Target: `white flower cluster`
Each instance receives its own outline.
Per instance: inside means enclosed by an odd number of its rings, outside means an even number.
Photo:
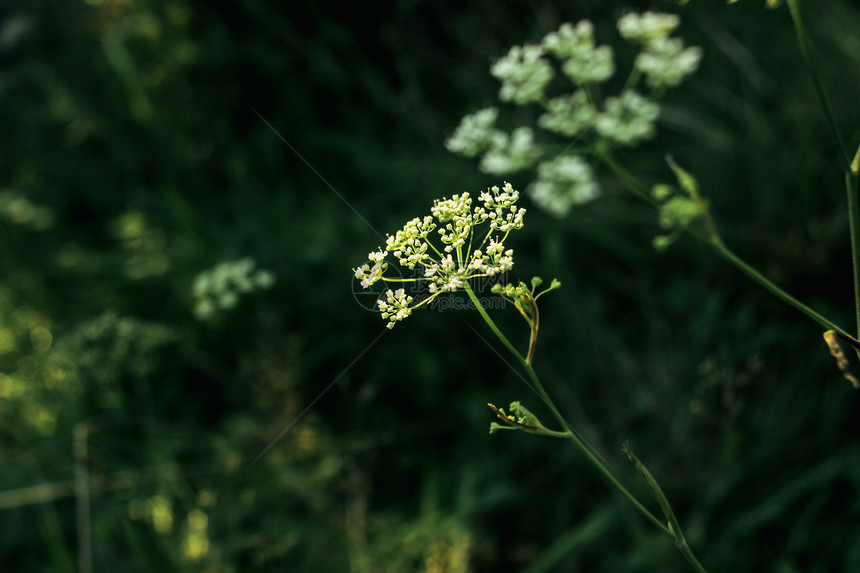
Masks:
[[[498,109],[490,107],[466,116],[462,120],[459,127],[446,142],[446,148],[450,151],[469,157],[473,157],[485,153],[479,165],[483,172],[501,175],[521,170],[530,167],[539,155],[540,151],[535,142],[532,130],[527,127],[519,127],[509,134],[495,128],[495,121],[498,115]]]
[[[540,152],[534,141],[533,131],[527,127],[519,127],[509,135],[502,132],[493,140],[493,144],[485,154],[480,163],[481,170],[485,172],[500,175],[519,171],[530,167],[539,156]]]
[[[570,96],[551,99],[547,103],[547,112],[539,117],[538,125],[546,130],[570,137],[575,136],[591,126],[598,112],[588,102],[588,97],[585,91],[579,90]]]
[[[697,47],[684,48],[684,41],[679,38],[668,37],[680,25],[680,19],[675,15],[647,12],[643,14],[630,13],[618,20],[618,29],[621,36],[630,41],[642,45],[642,52],[636,57],[635,68],[644,75],[649,86],[653,88],[660,88],[677,86],[689,75],[697,70],[702,56],[701,48]]]
[[[563,24],[557,32],[552,32],[545,37],[543,43],[544,47],[564,62],[562,68],[565,74],[578,85],[584,85],[602,82],[610,78],[615,72],[612,49],[608,46],[595,47],[594,30],[592,23],[587,20],[582,20],[574,27],[568,23]]]
[[[595,181],[591,167],[582,159],[576,156],[561,156],[551,161],[543,163],[538,167],[538,179],[531,188],[532,197],[537,205],[557,216],[565,216],[573,206],[588,202],[596,198],[599,194],[599,189]]]
[[[446,141],[446,148],[450,151],[468,157],[474,157],[490,148],[502,146],[503,142],[494,141],[501,137],[506,137],[505,133],[498,130],[494,127],[499,112],[496,108],[490,107],[464,117],[455,133]]]
[[[584,19],[575,25],[566,23],[544,37],[539,45],[515,46],[491,67],[491,73],[501,81],[500,100],[521,105],[537,101],[545,110],[537,122],[542,129],[567,137],[586,138],[587,143],[632,146],[655,136],[659,107],[654,100],[667,88],[675,86],[697,69],[702,56],[701,49],[696,47],[685,48],[682,39],[669,37],[681,23],[677,15],[646,12],[625,14],[617,23],[620,35],[641,49],[634,63],[635,69],[621,94],[600,99],[597,85],[610,79],[616,71],[611,47],[596,44],[594,24]],[[541,162],[542,158],[556,151],[536,143],[534,134],[529,127],[519,127],[508,133],[496,127],[499,111],[493,106],[465,117],[446,143],[447,150],[470,157],[482,156],[479,165],[483,172],[501,175],[537,167],[538,179],[529,190],[539,205],[557,215],[566,214],[573,205],[584,203],[599,196],[599,190],[588,163],[567,157]],[[553,68],[547,55],[558,59],[563,74],[575,84],[573,94],[550,98],[544,94],[553,77]],[[641,78],[652,90],[650,98],[639,94],[635,88]]]
[[[653,137],[655,133],[654,123],[659,115],[659,105],[639,95],[631,90],[627,90],[619,97],[608,97],[605,103],[605,110],[594,119],[594,129],[601,135],[622,144],[631,145],[639,141]]]
[[[617,25],[620,35],[626,40],[646,45],[655,40],[668,37],[680,24],[680,19],[677,15],[649,12],[643,14],[629,13],[623,16],[618,20]]]
[[[505,249],[504,242],[510,231],[522,228],[525,209],[515,206],[520,194],[507,182],[501,190],[496,185],[479,195],[476,204],[468,192],[435,201],[428,216],[413,219],[393,235],[388,235],[385,248],[369,253],[369,262],[355,269],[354,274],[364,289],[380,281],[410,283],[426,283],[429,296],[418,302],[403,289],[387,290],[385,300],[376,301],[383,318],[388,320],[388,328],[410,315],[413,309],[420,307],[444,292],[452,292],[464,286],[467,280],[479,277],[494,276],[512,269],[513,263],[513,250]],[[421,276],[406,279],[384,277],[388,264],[384,259],[391,254],[400,265],[411,270],[420,269]],[[480,237],[475,228],[486,223],[490,228]],[[441,245],[440,249],[430,240],[431,234],[438,235]]]
[[[513,46],[507,55],[494,63],[490,69],[491,74],[503,82],[499,95],[500,100],[513,102],[520,105],[531,102],[540,100],[546,86],[552,78],[553,74],[552,68],[546,60],[542,58],[543,50],[541,46],[528,45],[524,46]]]
[[[197,318],[202,319],[210,318],[220,310],[227,310],[237,306],[240,294],[247,294],[257,290],[271,288],[276,280],[274,274],[264,269],[256,269],[256,263],[250,258],[244,258],[239,260],[223,262],[208,270],[201,273],[195,278],[192,288],[192,293],[195,300],[194,313]]]
[[[652,87],[677,86],[689,75],[697,70],[703,53],[699,47],[690,47],[685,49],[683,41],[679,38],[661,38],[649,43],[647,47],[637,58],[635,64],[636,68],[646,76],[648,84]]]

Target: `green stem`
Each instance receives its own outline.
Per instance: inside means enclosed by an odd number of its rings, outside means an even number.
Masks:
[[[850,238],[852,250],[852,260],[854,288],[855,302],[855,313],[857,332],[857,336],[860,337],[860,203],[860,186],[857,175],[849,171],[845,176],[849,211],[849,216]]]
[[[822,315],[798,300],[776,285],[734,253],[726,247],[717,235],[707,242],[726,259],[759,284],[783,301],[806,315],[810,318],[829,330],[833,330],[839,333],[850,337],[851,335],[843,329]]]
[[[668,500],[657,482],[649,471],[633,452],[628,443],[624,446],[623,450],[639,472],[651,490],[664,514],[675,539],[676,546],[697,573],[706,573],[706,571],[690,549],[682,532],[680,525]]]
[[[787,0],[787,2],[797,37],[799,42],[802,55],[810,74],[819,103],[822,109],[832,136],[836,144],[838,153],[845,172],[850,172],[850,158],[837,127],[832,110],[814,61],[811,42],[804,23],[800,7],[800,0]]]
[[[531,364],[533,359],[539,328],[539,312],[534,293],[532,293],[529,298],[529,302],[531,307],[531,314],[532,318],[530,322],[530,337],[528,353],[525,361],[529,364]]]
[[[848,151],[838,129],[833,112],[820,77],[813,55],[812,44],[804,22],[799,0],[789,0],[787,2],[803,58],[811,77],[815,92],[835,144],[845,175],[852,259],[857,336],[860,337],[860,188],[856,174],[852,172],[851,161]]]
[[[713,248],[727,260],[778,298],[806,315],[829,330],[833,330],[843,335],[853,338],[848,332],[814,310],[798,300],[772,282],[729,249],[723,242],[710,216],[706,216],[705,221],[707,233],[702,232],[691,226],[684,227],[685,231]],[[604,152],[600,157],[619,179],[626,188],[644,199],[655,208],[660,208],[655,200],[646,193],[643,186],[608,152]],[[860,316],[858,316],[858,328],[860,328]],[[855,278],[855,287],[860,283]],[[855,264],[855,272],[859,268]],[[855,296],[859,292],[855,289]]]
[[[479,300],[467,283],[464,289],[489,327],[502,343],[520,363],[526,371],[535,390],[550,410],[556,420],[568,435],[568,438],[609,481],[624,496],[647,518],[666,534],[674,538],[669,528],[656,517],[635,498],[618,480],[611,472],[595,455],[576,434],[569,425],[556,407],[543,387],[531,364],[522,356],[498,328],[481,304]]]
[[[650,195],[645,187],[622,166],[608,149],[598,150],[598,155],[603,162],[608,165],[613,172],[623,185],[646,202],[656,209],[659,208],[659,203]]]

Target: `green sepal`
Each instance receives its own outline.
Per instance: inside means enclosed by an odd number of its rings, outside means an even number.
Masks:
[[[675,174],[679,184],[683,190],[685,190],[690,197],[695,198],[699,198],[697,180],[688,172],[676,164],[671,155],[667,155],[666,160],[669,166]]]
[[[568,433],[551,430],[545,427],[533,413],[523,406],[517,400],[509,405],[510,414],[506,413],[503,408],[499,408],[489,402],[488,405],[496,414],[496,416],[505,424],[500,424],[496,422],[492,422],[490,426],[490,435],[500,430],[520,430],[532,433],[554,437],[569,437]]]

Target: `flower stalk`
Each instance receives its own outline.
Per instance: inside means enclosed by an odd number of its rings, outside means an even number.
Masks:
[[[627,490],[607,467],[583,441],[575,433],[557,408],[544,388],[532,365],[516,349],[500,330],[481,304],[473,290],[466,285],[465,291],[475,305],[479,313],[491,330],[508,350],[514,356],[524,369],[534,390],[548,408],[557,422],[563,429],[563,433],[586,457],[615,488],[634,505],[634,507],[656,526],[671,537],[672,533],[667,526],[656,517],[631,493]]]
[[[702,208],[697,217],[702,221],[704,229],[696,226],[690,221],[677,225],[675,229],[680,233],[685,232],[708,245],[730,263],[781,300],[807,316],[828,330],[832,330],[852,340],[858,340],[831,320],[800,301],[770,280],[727,247],[721,237],[705,203],[701,203]],[[645,192],[644,188],[632,174],[617,160],[607,152],[600,157],[626,188],[660,211],[663,205]],[[686,186],[693,199],[699,200],[692,182],[686,179],[689,175],[678,167],[669,159],[670,164],[678,177],[682,187]]]
[[[649,471],[633,452],[628,441],[624,446],[622,450],[628,457],[645,481],[657,501],[667,520],[669,529],[675,541],[676,546],[695,571],[699,573],[706,573],[706,571],[690,549],[683,534],[679,523],[669,502],[658,483]]]
[[[810,75],[819,104],[836,147],[837,153],[845,175],[852,260],[857,337],[860,337],[860,180],[855,164],[851,159],[847,148],[837,126],[831,106],[816,66],[810,38],[806,29],[799,0],[787,0],[789,10],[803,58]]]

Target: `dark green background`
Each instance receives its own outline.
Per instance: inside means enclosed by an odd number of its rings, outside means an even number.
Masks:
[[[791,293],[850,329],[853,302],[844,191],[837,157],[802,63],[786,8],[767,11],[759,1],[670,3],[572,2],[210,2],[0,2],[0,187],[52,212],[47,228],[0,210],[0,406],[0,568],[6,571],[77,571],[80,538],[91,532],[93,571],[294,571],[298,572],[505,571],[684,571],[688,568],[671,543],[625,504],[572,446],[523,434],[488,435],[489,408],[519,399],[549,419],[519,378],[481,340],[492,336],[475,311],[418,312],[391,332],[352,297],[352,269],[381,244],[379,236],[426,212],[433,199],[502,183],[442,146],[463,115],[495,102],[498,87],[487,66],[514,44],[536,41],[563,22],[590,18],[624,70],[632,54],[618,41],[613,22],[628,9],[681,10],[683,38],[705,51],[700,71],[665,99],[657,139],[620,157],[645,184],[670,180],[666,152],[697,176],[728,245]],[[858,395],[840,375],[814,323],[776,300],[706,248],[686,239],[660,255],[650,247],[657,216],[601,173],[604,198],[555,220],[524,199],[527,228],[507,239],[518,260],[511,279],[559,278],[564,288],[545,297],[536,368],[567,417],[633,491],[658,511],[619,448],[627,438],[671,498],[691,545],[710,572],[860,571],[860,464]],[[852,149],[860,140],[860,12],[848,1],[817,1],[808,22],[840,128]],[[275,288],[243,297],[240,306],[206,323],[193,318],[191,284],[199,272],[248,255],[278,275]],[[196,558],[188,556],[189,517],[204,513],[210,546]],[[496,313],[499,323],[519,345],[527,342],[522,322],[511,310]],[[92,489],[89,517],[80,513],[73,487],[76,467]],[[251,462],[334,380],[330,390],[256,463]],[[531,111],[505,108],[507,127],[533,121]],[[150,508],[168,506],[173,526],[156,528]],[[509,179],[522,191],[533,176],[522,172]]]

